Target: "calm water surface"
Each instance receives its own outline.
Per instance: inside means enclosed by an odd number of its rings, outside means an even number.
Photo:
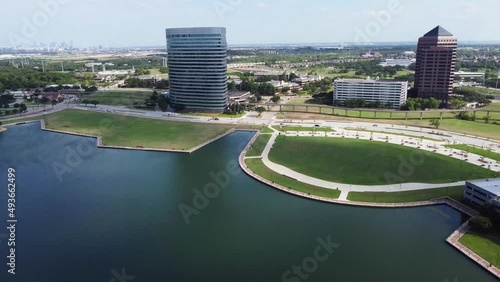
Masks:
[[[0,135],[0,236],[7,233],[7,168],[15,168],[17,180],[16,276],[7,273],[7,242],[5,236],[0,237],[0,282],[141,281],[282,281],[282,274],[315,254],[319,238],[340,244],[326,261],[319,263],[314,271],[305,280],[294,274],[288,275],[289,281],[429,281],[436,282],[453,281],[468,282],[497,281],[495,278],[460,254],[444,241],[464,220],[459,212],[445,206],[389,210],[349,207],[315,202],[282,193],[253,180],[237,168],[237,174],[230,177],[229,185],[206,204],[206,208],[189,217],[190,223],[186,223],[179,209],[180,203],[193,208],[194,188],[202,189],[207,183],[215,183],[209,174],[226,171],[228,165],[235,165],[242,148],[254,135],[249,132],[236,132],[192,154],[183,154],[97,149],[93,139],[43,132],[37,123],[11,127]],[[68,169],[58,176],[53,166]],[[79,149],[81,160],[70,153]],[[123,268],[127,277],[121,277]]]

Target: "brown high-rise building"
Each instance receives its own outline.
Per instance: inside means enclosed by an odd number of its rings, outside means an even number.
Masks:
[[[418,43],[417,52],[415,80],[415,86],[418,97],[423,98],[429,98],[433,97],[442,101],[443,105],[446,106],[450,94],[452,94],[453,88],[457,49],[457,38],[440,26],[438,26],[419,39]]]

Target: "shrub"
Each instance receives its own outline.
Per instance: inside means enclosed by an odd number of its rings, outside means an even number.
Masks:
[[[486,217],[475,217],[470,220],[470,225],[472,229],[479,231],[489,231],[492,229],[493,225],[490,219]]]

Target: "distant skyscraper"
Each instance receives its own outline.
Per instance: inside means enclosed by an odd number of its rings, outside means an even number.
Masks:
[[[204,28],[175,28],[166,30],[169,74],[170,84],[170,96],[172,103],[185,106],[188,110],[215,111],[224,111],[228,104],[227,83],[227,52],[226,29],[219,27],[208,27]]]
[[[457,38],[440,26],[438,26],[419,39],[418,43],[417,52],[415,80],[415,86],[418,97],[425,98],[433,97],[442,101],[446,105],[449,95],[452,94],[453,88],[457,49]]]

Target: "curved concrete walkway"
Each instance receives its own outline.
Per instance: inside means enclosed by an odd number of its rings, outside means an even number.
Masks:
[[[442,184],[411,183],[384,185],[377,185],[373,186],[367,185],[354,185],[331,182],[305,175],[273,162],[269,160],[269,154],[279,133],[275,131],[272,135],[262,154],[262,159],[265,165],[270,169],[278,173],[307,184],[329,189],[336,189],[342,191],[339,200],[347,200],[348,193],[352,191],[355,192],[393,192],[410,191],[430,189],[445,188],[455,186],[465,185],[464,181]]]

